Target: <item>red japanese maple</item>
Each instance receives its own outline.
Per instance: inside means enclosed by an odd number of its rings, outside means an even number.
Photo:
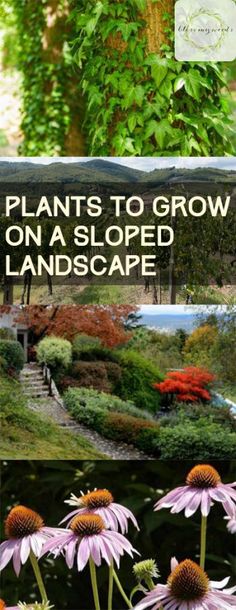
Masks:
[[[208,388],[209,384],[214,380],[214,375],[207,370],[196,367],[188,367],[181,371],[171,371],[167,373],[166,379],[162,382],[154,384],[154,388],[158,390],[161,394],[169,394],[176,398],[177,402],[192,402],[209,401],[211,398],[210,392]]]
[[[15,318],[17,324],[21,323],[27,326],[34,335],[36,342],[46,335],[53,335],[63,337],[69,340],[73,340],[76,335],[81,333],[100,338],[101,341],[104,346],[111,347],[127,342],[132,335],[125,330],[125,322],[130,312],[135,312],[136,308],[128,305],[109,305],[105,306],[91,305],[81,305],[41,306],[37,305],[35,306],[29,306],[17,312]]]

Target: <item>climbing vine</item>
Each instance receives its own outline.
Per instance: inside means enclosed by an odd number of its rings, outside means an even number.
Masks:
[[[65,154],[65,137],[69,129],[71,119],[69,106],[66,95],[68,84],[68,80],[72,71],[70,55],[65,44],[65,32],[62,33],[63,39],[59,41],[56,54],[53,59],[53,51],[50,45],[54,44],[54,52],[57,41],[47,41],[47,20],[54,20],[49,10],[53,9],[53,3],[47,0],[37,2],[30,0],[12,0],[17,22],[18,36],[20,44],[19,67],[22,73],[23,117],[21,128],[24,134],[24,141],[20,149],[20,154],[27,156],[51,156],[57,154]],[[58,23],[61,17],[65,3],[61,2],[58,10],[59,14]],[[50,23],[49,32],[52,31],[52,23]],[[57,35],[60,36],[60,28]]]
[[[158,50],[153,52],[147,35],[149,26],[146,11],[148,5],[165,4],[160,0],[120,0],[116,2],[109,0],[80,0],[73,13],[76,29],[76,35],[73,42],[74,60],[82,71],[81,84],[86,101],[85,129],[87,135],[88,155],[195,156],[220,156],[233,153],[230,141],[231,130],[227,97],[226,86],[223,69],[219,63],[204,63],[180,62],[175,60],[173,46],[173,16],[162,10],[163,30],[166,40],[162,41]]]

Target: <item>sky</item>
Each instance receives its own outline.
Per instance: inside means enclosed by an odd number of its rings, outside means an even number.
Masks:
[[[232,157],[213,157],[209,158],[201,157],[193,157],[189,158],[183,157],[131,157],[99,157],[103,160],[146,171],[151,171],[156,168],[160,169],[168,167],[185,168],[208,167],[218,168],[228,170],[236,170],[236,158]],[[46,165],[57,162],[69,163],[76,162],[84,162],[96,159],[96,157],[14,157],[2,157],[0,161],[11,162],[28,162],[44,164]]]
[[[213,305],[193,305],[189,306],[183,305],[142,305],[139,309],[140,314],[157,315],[196,315],[200,313],[205,313],[222,312],[226,310],[227,306],[221,305],[223,306]]]

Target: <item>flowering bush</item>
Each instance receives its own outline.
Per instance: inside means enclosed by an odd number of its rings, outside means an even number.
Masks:
[[[95,610],[115,610],[113,603],[115,587],[119,594],[121,607],[137,610],[171,610],[230,610],[236,607],[235,587],[228,588],[229,576],[218,582],[210,579],[205,570],[208,550],[211,551],[207,536],[208,521],[217,504],[223,514],[225,522],[224,528],[227,537],[235,532],[236,498],[236,483],[224,483],[215,467],[208,464],[195,464],[188,472],[183,484],[165,493],[158,489],[158,496],[155,500],[154,512],[167,509],[176,515],[183,511],[188,521],[196,513],[200,513],[201,521],[199,544],[199,559],[197,564],[196,552],[193,548],[194,560],[183,556],[180,563],[172,556],[168,579],[157,583],[157,579],[162,579],[155,558],[144,558],[139,542],[139,525],[133,512],[127,507],[115,500],[110,490],[103,488],[82,491],[76,496],[73,492],[65,502],[73,509],[64,516],[59,526],[47,526],[39,513],[23,505],[16,505],[12,507],[5,520],[5,538],[0,547],[0,569],[3,570],[12,560],[14,570],[17,576],[21,576],[21,569],[29,560],[42,602],[39,610],[50,610],[47,592],[48,581],[43,576],[40,565],[41,557],[48,556],[55,572],[54,578],[59,584],[60,574],[60,563],[77,575],[78,591],[81,584],[80,573],[85,570],[90,576],[90,586],[87,578],[87,587],[90,593],[90,609],[93,601]],[[120,579],[120,565],[126,555],[137,560],[131,569],[137,584],[130,590],[127,571],[125,589]],[[97,577],[100,570],[107,601],[106,606],[101,606]],[[135,547],[128,539],[130,527],[135,529]],[[78,594],[79,610],[84,609],[83,596]],[[34,610],[39,609],[39,605],[31,602],[28,606]],[[71,579],[62,584],[71,588]],[[175,517],[175,526],[178,530],[178,519],[183,517]],[[174,538],[173,548],[182,554],[182,549],[176,549]],[[4,600],[1,600],[1,610],[5,608]],[[173,549],[168,548],[170,559]],[[22,603],[17,607],[22,610]]]
[[[167,377],[163,382],[154,384],[154,388],[158,390],[162,394],[177,400],[179,402],[193,402],[210,401],[211,397],[208,387],[210,383],[214,380],[214,375],[206,370],[196,367],[188,367],[181,371],[171,371],[167,373]]]

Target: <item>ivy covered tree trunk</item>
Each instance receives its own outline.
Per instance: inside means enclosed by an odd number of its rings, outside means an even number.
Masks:
[[[21,49],[20,64],[19,66],[23,76],[22,91],[23,95],[23,115],[22,128],[24,139],[20,152],[27,156],[84,154],[84,144],[80,126],[82,122],[82,105],[78,100],[83,96],[79,93],[78,78],[74,71],[68,47],[67,40],[73,37],[73,24],[68,25],[69,7],[67,0],[50,0],[35,2],[35,0],[12,0],[17,19],[18,33]]]
[[[161,2],[153,3],[152,0],[147,0],[144,11],[142,16],[145,21],[145,33],[147,40],[147,48],[148,52],[153,53],[161,53],[162,45],[168,42],[168,35],[165,31],[164,22],[164,16],[168,15],[173,18],[174,6],[174,0],[162,0]]]
[[[221,94],[225,84],[223,68],[219,63],[197,63],[176,61],[174,57],[174,0],[128,0],[124,2],[82,0],[75,10],[75,20],[76,35],[74,39],[74,59],[82,72],[81,83],[86,103],[85,124],[88,151],[89,155],[146,156],[219,156],[233,153],[229,134],[230,128],[229,109],[226,96]]]

